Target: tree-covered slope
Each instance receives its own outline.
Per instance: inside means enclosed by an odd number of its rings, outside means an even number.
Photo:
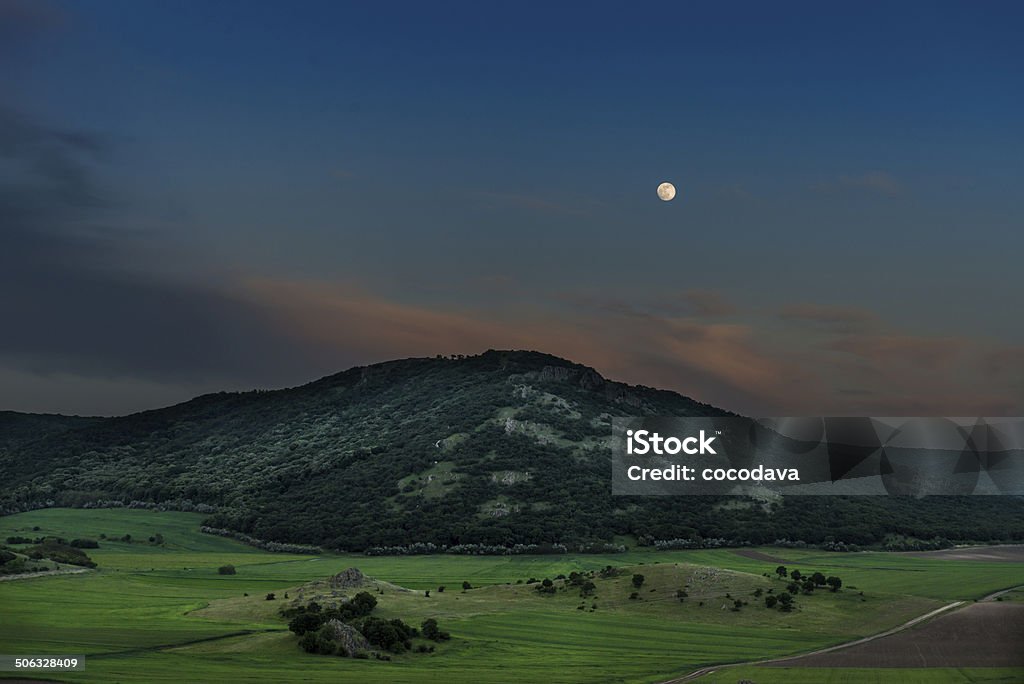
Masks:
[[[94,424],[102,419],[97,418],[48,414],[32,414],[9,411],[0,411],[0,453],[17,449],[23,444],[35,441],[41,438]]]
[[[94,420],[11,440],[0,433],[0,511],[9,512],[51,505],[75,506],[137,502],[212,511],[208,522],[269,540],[320,544],[340,550],[424,542],[439,544],[498,544],[609,541],[619,533],[658,539],[696,536],[766,542],[785,537],[815,542],[828,538],[863,544],[878,541],[887,533],[967,539],[1024,538],[1024,501],[1007,499],[789,498],[771,508],[699,497],[631,498],[610,496],[609,420],[616,415],[722,415],[723,411],[670,392],[609,382],[592,369],[536,352],[490,352],[474,357],[402,360],[353,369],[294,389],[209,395],[169,408],[117,418]]]

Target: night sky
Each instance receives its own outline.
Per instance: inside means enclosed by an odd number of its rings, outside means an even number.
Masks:
[[[403,357],[529,347],[593,366],[612,379],[667,388],[733,410],[756,415],[1021,415],[1024,411],[1024,81],[1024,6],[1015,2],[788,3],[138,2],[0,0],[0,409],[111,415],[166,405],[209,391],[295,385],[356,365]],[[680,191],[673,202],[659,202],[654,189],[667,179]]]

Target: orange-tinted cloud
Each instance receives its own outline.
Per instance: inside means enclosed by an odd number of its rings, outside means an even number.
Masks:
[[[1011,363],[976,340],[916,336],[887,329],[871,312],[810,306],[789,308],[785,321],[824,323],[817,336],[788,335],[766,323],[718,323],[696,318],[648,313],[622,301],[609,304],[558,308],[533,307],[532,314],[495,310],[460,310],[399,302],[351,286],[259,279],[244,284],[245,296],[266,309],[277,325],[295,338],[297,346],[320,358],[327,367],[340,368],[345,359],[365,363],[407,356],[479,352],[489,348],[537,349],[590,365],[612,379],[669,389],[735,411],[756,415],[1004,415],[1021,412],[1020,397],[1009,384],[980,381],[983,364]]]
[[[874,313],[861,308],[851,307],[829,306],[807,303],[785,306],[780,312],[780,317],[785,320],[838,330],[855,330],[875,325],[879,321]]]
[[[272,312],[278,323],[323,358],[360,356],[369,362],[405,356],[479,352],[489,348],[516,348],[541,350],[596,367],[611,378],[674,389],[694,397],[725,406],[751,409],[770,405],[787,376],[800,371],[758,350],[752,330],[740,325],[707,324],[691,320],[660,317],[626,309],[570,315],[547,314],[530,317],[483,311],[448,311],[396,302],[350,287],[286,281],[257,280],[244,284],[249,295]]]

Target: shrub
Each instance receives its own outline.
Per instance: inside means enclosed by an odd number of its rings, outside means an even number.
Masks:
[[[421,623],[421,632],[424,638],[434,641],[444,641],[450,639],[450,634],[439,629],[437,620],[433,618],[429,618]]]
[[[236,575],[236,570],[234,566],[229,564],[218,567],[218,573],[221,575]]]
[[[323,617],[315,613],[303,612],[292,619],[289,623],[289,630],[300,636],[310,632],[318,630],[323,625]]]
[[[77,548],[63,544],[51,538],[47,538],[35,546],[25,549],[25,553],[31,558],[36,560],[49,559],[59,563],[63,563],[92,568],[96,568],[96,563],[89,558],[84,552]]]

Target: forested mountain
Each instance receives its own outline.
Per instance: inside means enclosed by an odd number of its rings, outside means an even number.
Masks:
[[[72,429],[84,427],[102,420],[97,418],[48,414],[32,414],[9,411],[0,411],[0,453],[15,450],[23,444],[38,440],[43,437],[58,434]]]
[[[495,545],[604,542],[623,534],[645,539],[712,538],[761,543],[783,538],[818,543],[829,539],[860,544],[878,543],[888,534],[968,540],[1024,540],[1024,500],[1007,497],[939,497],[917,500],[892,497],[789,497],[770,505],[705,497],[614,498],[610,491],[610,418],[629,415],[722,415],[726,412],[671,392],[607,381],[592,369],[541,353],[492,351],[473,357],[410,359],[351,369],[300,387],[281,390],[206,395],[173,407],[115,418],[87,419],[0,413],[0,512],[8,513],[42,506],[149,505],[209,512],[208,523],[272,541],[310,543],[346,550],[415,543]]]

